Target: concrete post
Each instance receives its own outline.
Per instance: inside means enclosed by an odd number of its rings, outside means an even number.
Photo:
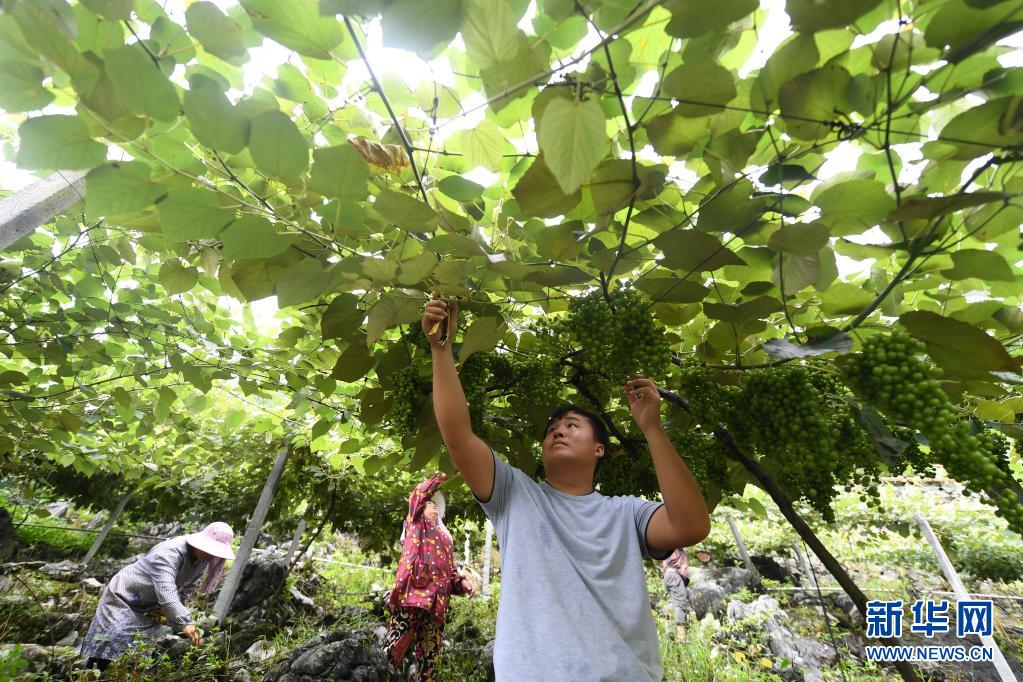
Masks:
[[[214,607],[214,615],[217,622],[222,622],[228,613],[235,594],[239,586],[244,569],[249,559],[265,520],[282,473],[290,452],[290,445],[279,452],[259,498],[255,511],[250,519],[235,558],[225,579]]]

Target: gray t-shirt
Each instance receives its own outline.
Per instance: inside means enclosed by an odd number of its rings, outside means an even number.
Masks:
[[[627,680],[633,682],[662,680],[662,672],[656,628],[652,615],[642,559],[667,557],[670,553],[652,557],[646,543],[646,526],[660,504],[629,496],[606,497],[595,491],[581,496],[566,494],[543,482],[539,484],[495,455],[494,493],[488,503],[479,502],[494,525],[501,552],[501,590],[494,658],[498,682]]]

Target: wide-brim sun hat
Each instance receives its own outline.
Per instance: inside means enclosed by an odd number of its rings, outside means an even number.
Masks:
[[[235,559],[235,554],[230,546],[233,539],[233,531],[227,523],[221,522],[213,522],[206,526],[202,531],[185,536],[187,543],[193,547],[216,557],[224,559]]]

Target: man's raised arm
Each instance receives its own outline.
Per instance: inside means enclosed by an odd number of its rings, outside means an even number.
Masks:
[[[465,397],[454,362],[451,339],[457,328],[457,303],[434,299],[427,304],[422,320],[423,330],[430,342],[432,354],[433,382],[433,402],[435,417],[444,442],[456,466],[472,492],[482,501],[487,502],[492,497],[494,482],[494,463],[490,447],[472,432],[470,416]]]

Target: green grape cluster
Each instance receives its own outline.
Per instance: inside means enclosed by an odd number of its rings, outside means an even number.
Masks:
[[[728,451],[722,442],[713,434],[697,429],[692,429],[681,433],[670,432],[672,440],[700,487],[705,492],[711,489],[726,490],[730,489],[728,458]]]
[[[835,471],[840,467],[840,454],[836,447],[841,435],[841,424],[829,419],[821,394],[810,381],[810,373],[805,367],[788,366],[745,372],[743,385],[731,417],[727,422],[736,440],[762,454],[762,461],[792,498],[803,498],[828,520],[832,515],[830,502],[834,495]]]
[[[741,390],[738,385],[719,383],[715,371],[703,365],[695,363],[685,363],[671,380],[670,387],[688,400],[691,412],[696,421],[708,429],[712,429],[724,423],[735,408],[735,402]]]
[[[425,402],[432,385],[432,380],[428,377],[420,376],[418,368],[414,365],[410,365],[395,372],[391,377],[387,391],[391,399],[391,406],[388,416],[388,421],[393,432],[400,438],[416,432]]]
[[[944,466],[952,477],[965,483],[968,489],[986,492],[999,515],[1006,519],[1014,530],[1023,533],[1023,506],[1010,484],[1011,475],[995,450],[999,447],[993,436],[973,433],[974,429],[968,420],[960,418],[951,402],[939,385],[938,372],[920,357],[924,351],[924,345],[900,332],[874,335],[864,343],[862,353],[843,357],[841,364],[847,384],[868,402],[897,422],[917,428],[928,440],[933,458]]]
[[[656,322],[648,310],[646,300],[637,290],[622,285],[609,295],[609,302],[600,289],[572,300],[569,306],[569,312],[564,324],[564,330],[582,352],[581,359],[584,366],[607,378],[617,385],[622,385],[629,374],[641,373],[648,377],[661,378],[667,374],[671,361],[670,346],[663,327]]]
[[[405,331],[401,335],[401,341],[405,343],[410,350],[417,349],[429,353],[430,351],[430,343],[420,324],[414,325],[409,325]]]
[[[894,425],[888,428],[894,437],[907,443],[906,447],[895,457],[891,467],[895,473],[901,474],[908,466],[918,475],[933,478],[936,474],[933,461],[921,449],[912,428]]]
[[[520,364],[522,375],[514,389],[515,394],[524,400],[528,405],[544,405],[557,402],[562,391],[558,366],[553,359],[541,356],[524,360]]]
[[[459,373],[459,377],[468,406],[473,431],[480,435],[485,435],[487,426],[485,418],[487,403],[487,391],[492,376],[491,367],[494,353],[475,353],[462,363]]]
[[[655,470],[648,450],[644,445],[635,456],[623,451],[606,455],[599,472],[598,477],[601,494],[607,496],[633,495],[638,496],[652,496],[660,493]]]

